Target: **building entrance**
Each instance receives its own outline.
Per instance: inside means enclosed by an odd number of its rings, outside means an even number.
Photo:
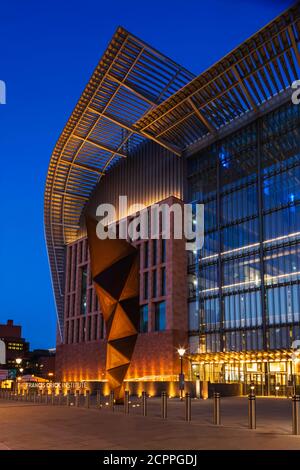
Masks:
[[[203,355],[205,359],[211,359],[212,355],[214,360],[192,361],[192,375],[194,380],[207,381],[213,383],[238,383],[242,384],[243,394],[247,395],[251,389],[258,395],[265,396],[290,396],[295,393],[300,393],[300,374],[299,365],[293,362],[291,355],[288,351],[279,351],[281,352],[255,353],[217,353],[209,355]]]

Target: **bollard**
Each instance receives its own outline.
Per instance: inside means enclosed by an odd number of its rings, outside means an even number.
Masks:
[[[90,406],[90,391],[88,390],[86,390],[85,403],[86,408],[89,408]]]
[[[114,391],[110,391],[109,400],[109,405],[113,412],[114,410]]]
[[[185,395],[185,420],[187,421],[191,421],[191,397],[190,393],[187,392]]]
[[[66,401],[66,406],[70,406],[70,390],[67,390]]]
[[[299,423],[299,409],[300,395],[293,395],[292,400],[292,431],[293,435],[298,435],[300,434]]]
[[[33,402],[35,405],[36,401],[36,395],[37,395],[35,390],[34,389],[33,396]]]
[[[143,416],[147,416],[147,395],[145,391],[143,391],[142,394],[142,412]]]
[[[48,391],[47,389],[45,396],[45,403],[47,406],[48,402]]]
[[[161,393],[161,415],[162,419],[166,419],[167,417],[167,395],[165,391]]]
[[[79,392],[80,394],[79,390],[76,390],[75,393],[75,407],[79,407],[79,403],[80,397]]]
[[[129,392],[127,389],[124,394],[124,412],[125,414],[129,414]]]
[[[52,391],[51,396],[51,405],[54,405],[55,403],[55,395],[54,391]]]
[[[101,408],[101,399],[100,390],[97,390],[96,395],[96,407],[99,408],[97,407]]]
[[[249,429],[256,429],[256,398],[254,393],[250,393],[248,396],[248,425]]]
[[[220,393],[214,392],[213,396],[214,400],[214,405],[213,424],[215,425],[220,425],[221,420],[220,419]]]
[[[63,395],[61,389],[59,392],[58,400],[58,404],[59,406],[62,405],[62,399]]]

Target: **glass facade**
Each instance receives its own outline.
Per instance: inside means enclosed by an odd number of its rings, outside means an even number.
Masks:
[[[190,316],[191,344],[195,345],[196,330],[199,338],[197,353],[280,349],[290,348],[293,341],[300,338],[300,295],[299,291],[300,271],[300,107],[289,103],[253,122],[187,159],[189,202],[204,203],[205,219],[205,239],[203,248],[198,255],[189,258],[189,280],[194,279],[195,289],[189,288]],[[196,299],[200,300],[199,307],[195,312]]]

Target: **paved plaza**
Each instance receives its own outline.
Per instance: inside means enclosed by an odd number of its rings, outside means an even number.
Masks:
[[[139,449],[167,450],[186,449],[300,449],[300,436],[291,435],[291,403],[289,399],[257,398],[257,430],[248,430],[248,407],[247,398],[223,398],[221,404],[221,426],[212,425],[212,400],[192,400],[192,422],[184,422],[184,404],[175,398],[168,401],[168,419],[162,420],[160,416],[160,399],[148,399],[148,417],[142,417],[140,402],[131,402],[130,415],[124,415],[123,408],[118,407],[112,412],[104,402],[101,409],[97,409],[92,400],[90,409],[85,408],[82,402],[80,407],[38,404],[0,399],[0,450],[19,449],[76,449],[80,450],[95,449],[109,449],[116,450]]]

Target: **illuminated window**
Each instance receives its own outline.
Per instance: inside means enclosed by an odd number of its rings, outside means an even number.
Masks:
[[[81,271],[81,314],[84,315],[86,314],[87,310],[87,266],[84,266]]]
[[[148,305],[145,305],[141,307],[140,312],[140,332],[143,333],[147,333],[148,331]]]
[[[166,304],[164,300],[163,302],[159,302],[155,304],[155,331],[164,331],[166,328]]]

